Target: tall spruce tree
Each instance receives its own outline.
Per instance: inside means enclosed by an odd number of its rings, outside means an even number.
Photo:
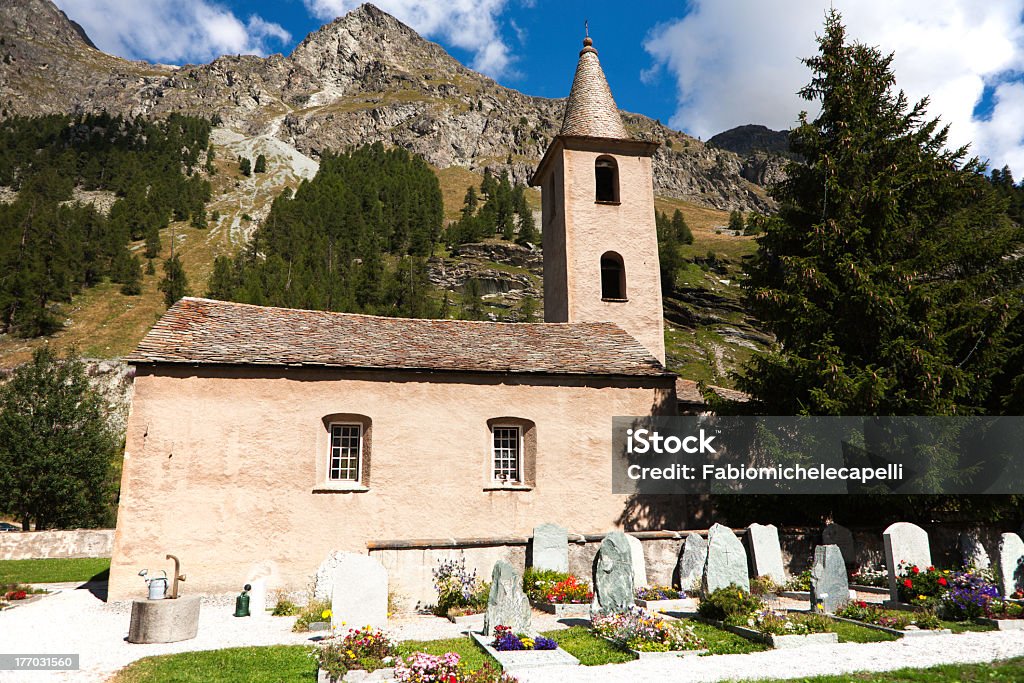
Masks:
[[[755,259],[748,266],[745,286],[751,307],[779,339],[779,351],[754,359],[738,384],[755,398],[755,408],[773,414],[964,414],[979,411],[990,391],[990,382],[1004,349],[1007,324],[1021,308],[1020,278],[1015,253],[1021,242],[1021,229],[1007,219],[1004,203],[986,180],[978,160],[966,158],[966,149],[946,150],[947,128],[926,117],[927,98],[913,105],[895,88],[891,54],[848,40],[839,13],[828,13],[818,55],[804,61],[814,74],[800,96],[822,106],[813,122],[803,112],[791,137],[792,150],[807,162],[790,166],[787,179],[773,192],[781,207],[777,218],[768,222]]]
[[[83,364],[76,358],[58,359],[48,348],[42,347],[34,353],[32,361],[15,370],[10,381],[0,388],[0,508],[18,519],[26,531],[33,522],[38,530],[53,528],[95,527],[110,523],[113,499],[112,464],[118,449],[118,439],[106,421],[105,400],[90,386]]]
[[[177,254],[164,261],[163,267],[165,275],[158,285],[159,290],[164,294],[165,304],[169,307],[173,305],[176,301],[189,294],[189,289],[185,272]]]

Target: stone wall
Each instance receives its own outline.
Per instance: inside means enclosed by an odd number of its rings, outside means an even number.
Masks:
[[[0,560],[107,557],[111,556],[114,529],[79,529],[75,530],[0,533]]]

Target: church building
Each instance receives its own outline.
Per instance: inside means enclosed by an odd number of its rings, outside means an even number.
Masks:
[[[109,586],[109,600],[141,597],[140,569],[163,566],[168,552],[180,558],[189,594],[237,591],[258,565],[272,578],[273,588],[300,591],[333,550],[364,553],[374,540],[525,535],[546,521],[591,534],[620,528],[628,496],[611,493],[612,417],[676,413],[675,375],[666,370],[651,161],[655,143],[631,139],[623,124],[589,37],[584,42],[562,126],[531,180],[542,192],[545,323],[514,323],[405,319],[264,307],[194,298],[180,299],[160,320],[127,359],[136,369]]]

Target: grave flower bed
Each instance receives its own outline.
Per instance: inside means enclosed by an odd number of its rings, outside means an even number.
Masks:
[[[668,586],[656,586],[638,587],[635,592],[636,603],[640,606],[650,610],[659,611],[679,611],[693,609],[693,603],[684,592]]]
[[[949,619],[959,621],[978,618],[985,615],[988,605],[999,598],[999,592],[996,586],[971,572],[959,572],[951,575],[947,580],[947,589],[942,596],[942,613]]]
[[[993,599],[986,604],[984,616],[975,618],[977,622],[987,625],[995,626],[998,630],[1024,630],[1024,605],[999,599]]]
[[[492,646],[499,652],[529,650],[554,650],[558,647],[555,641],[542,636],[533,637],[523,634],[515,634],[509,626],[499,625],[494,628],[494,639]]]
[[[701,651],[707,649],[704,641],[694,633],[692,627],[671,622],[638,608],[633,608],[626,612],[611,614],[595,614],[592,620],[592,629],[594,633],[637,653]]]
[[[548,570],[537,570],[528,567],[523,576],[523,589],[533,606],[543,611],[561,616],[575,616],[589,614],[589,605],[593,598],[593,593],[589,584],[573,574]]]
[[[897,610],[887,610],[863,601],[852,601],[836,612],[835,616],[845,619],[856,621],[868,626],[875,626],[894,631],[905,631],[911,626],[927,631],[942,629],[940,619],[932,612],[913,612]]]
[[[395,679],[407,683],[445,683],[456,682],[460,680],[459,662],[461,658],[459,654],[450,652],[443,655],[434,655],[418,652],[398,662],[395,667]]]
[[[886,569],[882,568],[877,568],[870,565],[865,565],[860,567],[849,575],[849,582],[851,587],[860,586],[887,589],[888,585],[888,573]]]
[[[729,625],[748,627],[762,634],[779,636],[788,635],[808,635],[814,633],[824,633],[832,630],[828,619],[816,614],[793,614],[771,609],[763,609],[745,618],[735,616],[727,619],[725,623]]]
[[[920,607],[937,607],[948,588],[951,574],[950,570],[939,570],[932,566],[925,568],[903,562],[900,562],[897,572],[897,588],[900,601],[909,604]]]
[[[481,614],[486,611],[490,587],[489,583],[477,579],[476,572],[467,570],[464,557],[457,560],[440,561],[437,567],[433,570],[434,586],[438,596],[434,612],[439,616],[446,617],[454,622],[464,617]]]
[[[319,641],[312,653],[320,670],[330,682],[344,680],[347,673],[356,670],[370,672],[396,665],[397,643],[389,636],[379,629],[368,626],[360,629],[350,629],[343,635],[334,635]]]

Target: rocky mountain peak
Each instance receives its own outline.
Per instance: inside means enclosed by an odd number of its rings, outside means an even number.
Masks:
[[[33,41],[42,41],[60,44],[71,47],[84,47],[97,49],[82,27],[73,21],[50,0],[0,0],[0,35],[10,36]]]

